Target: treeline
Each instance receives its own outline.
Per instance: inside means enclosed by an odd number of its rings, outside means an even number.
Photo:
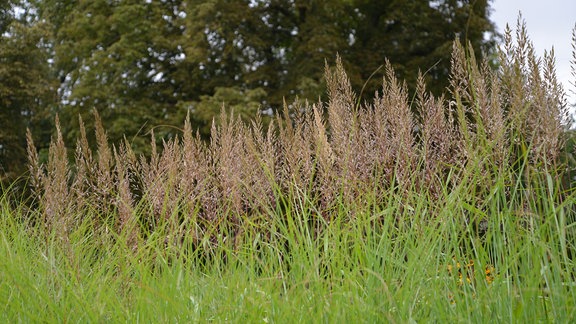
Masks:
[[[476,57],[491,57],[495,47],[494,25],[489,19],[489,1],[426,0],[412,1],[351,0],[341,1],[315,0],[189,0],[137,1],[7,0],[0,5],[0,173],[4,182],[25,172],[25,134],[27,126],[31,129],[40,153],[39,159],[46,161],[55,115],[59,114],[65,139],[71,144],[79,135],[79,115],[84,117],[88,129],[95,128],[89,115],[94,108],[99,111],[111,142],[117,142],[126,137],[137,153],[146,153],[151,129],[160,138],[174,137],[186,115],[190,113],[192,128],[199,131],[201,137],[208,138],[213,117],[218,114],[223,104],[243,118],[251,118],[263,111],[270,113],[281,107],[284,99],[289,103],[297,97],[312,101],[325,100],[326,86],[323,76],[325,63],[340,55],[354,89],[359,92],[358,102],[373,97],[376,90],[381,86],[385,59],[389,59],[399,78],[407,81],[409,88],[415,88],[418,69],[423,72],[428,89],[439,95],[448,84],[453,39],[472,44]]]

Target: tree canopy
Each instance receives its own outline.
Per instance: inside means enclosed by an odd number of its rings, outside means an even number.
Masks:
[[[370,98],[379,87],[383,73],[379,68],[389,58],[400,77],[413,87],[419,69],[423,72],[431,90],[440,93],[448,83],[451,44],[455,38],[472,44],[479,57],[491,54],[494,44],[494,27],[489,18],[489,0],[386,0],[161,0],[54,0],[9,2],[0,6],[0,27],[3,33],[0,73],[2,80],[1,99],[2,113],[24,116],[33,106],[39,116],[60,114],[66,136],[71,140],[78,136],[78,115],[84,116],[97,108],[113,142],[125,136],[137,150],[146,147],[147,133],[152,127],[158,136],[168,136],[176,132],[170,125],[179,125],[189,111],[195,126],[207,138],[212,119],[224,105],[242,110],[240,115],[250,118],[262,111],[273,111],[297,97],[314,101],[325,96],[324,68],[326,60],[331,61],[340,55],[355,88],[363,90],[361,99]],[[33,7],[34,19],[20,20],[21,32],[9,19],[13,19],[15,6]],[[57,100],[41,99],[51,95],[53,81],[59,83]],[[27,124],[23,123],[9,133],[19,138]],[[10,99],[12,91],[19,91],[20,101]],[[7,143],[6,131],[2,130],[1,144]],[[13,32],[6,34],[6,28],[12,28]],[[83,118],[90,128],[89,118]],[[9,78],[26,78],[20,81]]]
[[[0,3],[0,181],[13,178],[21,174],[26,165],[26,141],[25,136],[27,127],[32,128],[35,137],[47,144],[50,140],[50,123],[57,99],[56,90],[58,86],[53,77],[50,63],[50,35],[46,31],[44,23],[36,20],[26,12],[27,7],[19,7],[20,12],[17,16],[14,10],[15,2]]]

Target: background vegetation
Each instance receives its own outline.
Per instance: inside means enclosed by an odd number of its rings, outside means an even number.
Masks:
[[[89,130],[94,128],[91,112],[94,107],[99,111],[111,141],[117,143],[126,136],[136,152],[149,154],[148,135],[153,127],[158,138],[174,137],[189,111],[193,129],[199,129],[203,138],[208,140],[213,117],[219,114],[222,104],[229,110],[234,107],[238,115],[249,121],[260,111],[281,111],[284,97],[289,104],[297,97],[314,101],[327,99],[323,75],[325,59],[332,60],[339,54],[354,88],[360,90],[359,100],[370,100],[381,84],[384,60],[389,58],[401,79],[406,79],[412,93],[415,88],[418,69],[425,71],[424,79],[434,94],[440,94],[448,83],[451,45],[455,37],[464,43],[471,42],[477,57],[491,57],[495,50],[494,26],[488,19],[489,5],[487,0],[463,1],[373,1],[277,0],[129,1],[11,0],[2,4],[0,54],[0,104],[2,116],[0,120],[0,168],[5,184],[25,171],[25,128],[30,127],[34,133],[41,159],[45,162],[55,115],[59,112],[63,134],[69,144],[79,136],[78,114],[83,117]],[[87,137],[94,139],[91,130]]]

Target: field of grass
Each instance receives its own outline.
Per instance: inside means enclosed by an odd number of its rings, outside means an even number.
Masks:
[[[324,104],[294,103],[265,130],[259,120],[249,127],[224,112],[213,128],[211,143],[203,143],[186,122],[182,137],[163,142],[160,148],[153,139],[151,157],[136,157],[128,143],[110,145],[96,112],[95,143],[91,143],[84,127],[73,151],[63,142],[58,125],[47,162],[40,161],[29,137],[30,175],[4,190],[0,200],[0,321],[5,322],[320,322],[574,322],[576,318],[576,193],[570,188],[570,152],[566,150],[567,109],[554,75],[553,59],[536,60],[522,31],[515,43],[508,32],[498,71],[476,63],[472,55],[456,42],[454,47],[452,81],[448,99],[431,97],[422,84],[411,99],[388,64],[382,90],[371,104],[358,105],[341,64],[326,70],[330,101]]]
[[[490,219],[488,232],[480,239],[473,231],[460,229],[459,222],[469,210],[466,193],[457,192],[441,197],[442,202],[431,203],[425,195],[414,195],[408,198],[392,197],[386,207],[370,206],[354,211],[354,220],[348,220],[346,207],[317,235],[306,225],[316,212],[309,203],[273,215],[266,225],[272,238],[261,237],[259,229],[248,225],[240,242],[231,242],[226,235],[220,236],[208,253],[197,243],[184,241],[178,250],[169,250],[161,234],[153,233],[135,253],[126,243],[126,237],[109,232],[95,233],[90,222],[80,223],[65,242],[54,235],[46,237],[19,222],[22,212],[10,209],[4,201],[0,229],[0,300],[2,321],[11,322],[49,321],[62,322],[142,321],[147,322],[233,321],[238,322],[404,322],[413,321],[474,322],[496,321],[517,322],[572,322],[576,317],[575,263],[565,252],[574,249],[573,225],[567,225],[566,217],[573,216],[574,196],[559,204],[549,195],[555,188],[546,187],[529,203],[538,206],[543,223],[531,218],[519,219],[517,211],[506,209],[505,188],[500,184],[492,187],[493,199],[487,209],[498,214]],[[437,219],[431,222],[427,219],[430,207]],[[520,221],[533,222],[527,227]]]

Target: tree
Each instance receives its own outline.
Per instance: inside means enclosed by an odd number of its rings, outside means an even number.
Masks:
[[[266,93],[267,97],[247,95],[242,99],[249,109],[244,115],[255,115],[259,111],[280,108],[285,97],[290,103],[296,96],[315,101],[324,95],[324,63],[340,55],[356,89],[364,88],[363,98],[371,98],[381,82],[381,73],[378,69],[387,58],[394,63],[399,75],[413,85],[419,68],[424,72],[431,89],[440,93],[447,84],[449,60],[452,41],[456,38],[471,42],[480,56],[494,44],[483,36],[495,28],[488,19],[488,0],[434,0],[401,1],[361,0],[166,0],[162,1],[108,0],[81,1],[61,0],[46,0],[38,3],[40,16],[52,24],[54,36],[55,66],[62,82],[60,89],[64,127],[70,139],[77,136],[77,115],[88,114],[93,107],[98,109],[113,141],[120,140],[125,134],[137,148],[145,149],[147,137],[138,136],[159,125],[180,125],[188,110],[204,133],[212,119],[211,114],[224,103],[238,102],[237,94]],[[174,128],[160,127],[154,132],[161,136],[172,134]]]
[[[14,5],[11,1],[5,1],[0,3],[0,33],[3,34],[7,30],[9,25],[13,19],[14,18],[13,16],[12,9]]]
[[[357,64],[360,80],[355,80],[356,84],[365,80],[387,59],[392,63],[399,77],[406,80],[411,87],[415,86],[418,69],[424,74],[428,89],[439,95],[447,87],[450,68],[450,57],[453,41],[457,38],[464,44],[471,43],[476,51],[476,57],[481,58],[495,49],[495,28],[488,18],[489,14],[489,4],[487,0],[473,0],[469,1],[455,0],[429,1],[425,0],[413,1],[402,1],[398,0],[386,1],[355,0],[357,17],[350,60],[354,62],[364,62],[364,64]],[[379,79],[372,79],[366,87],[369,97],[380,85]],[[488,39],[483,38],[485,33],[493,36]]]
[[[27,127],[33,129],[39,147],[47,148],[50,141],[50,122],[56,99],[56,93],[57,85],[51,73],[49,61],[50,43],[48,42],[49,36],[46,32],[45,25],[24,12],[19,17],[15,16],[13,10],[6,11],[3,6],[0,10],[2,17],[0,25],[2,33],[0,37],[0,181],[5,182],[11,180],[20,175],[26,170],[26,143],[25,136]],[[23,10],[28,8],[19,7]]]
[[[181,49],[176,38],[181,34],[177,14],[173,12],[174,3],[169,1],[154,1],[149,3],[137,1],[124,1],[112,2],[104,0],[82,1],[72,6],[65,5],[62,1],[50,1],[68,9],[62,13],[51,13],[46,6],[42,11],[58,23],[54,25],[56,67],[61,80],[63,126],[69,139],[76,138],[78,130],[78,115],[88,115],[93,108],[99,110],[112,140],[120,140],[125,133],[130,138],[140,132],[143,125],[151,126],[166,123],[172,116],[176,104],[182,93],[179,88],[184,84],[174,81],[173,74],[178,73]],[[135,137],[135,146],[144,147],[144,139]],[[90,128],[90,118],[84,118]]]

